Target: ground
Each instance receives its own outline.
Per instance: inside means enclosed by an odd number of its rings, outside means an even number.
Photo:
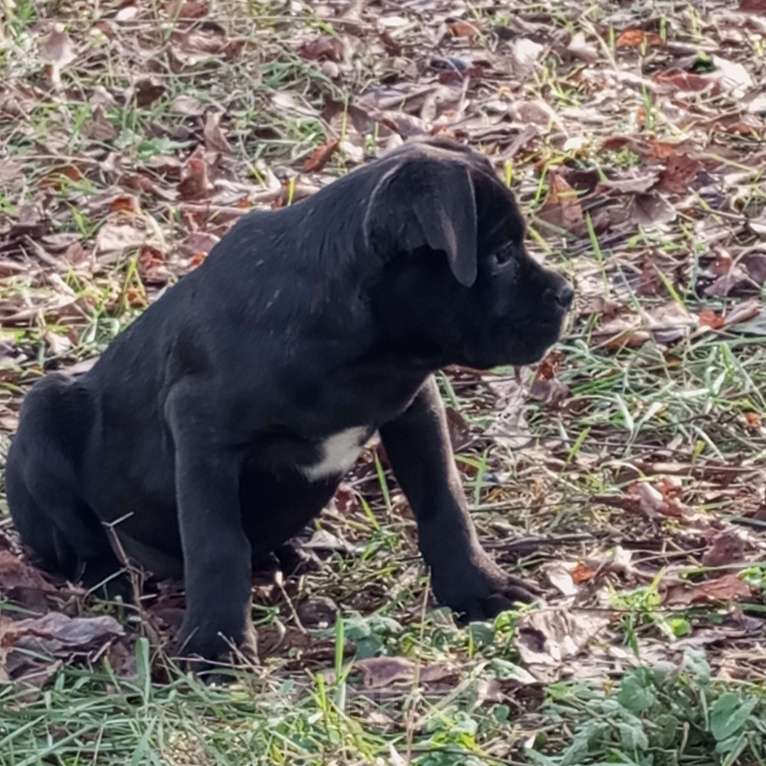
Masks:
[[[766,310],[766,181],[766,2],[549,3],[424,0],[418,2],[54,1],[5,0],[0,41],[0,466],[25,392],[46,370],[79,371],[168,284],[196,265],[245,209],[288,205],[386,148],[423,132],[449,134],[484,152],[517,195],[528,218],[531,251],[568,275],[577,289],[576,307],[563,340],[537,368],[483,372],[451,368],[440,377],[464,485],[482,540],[506,569],[538,583],[541,601],[464,628],[430,602],[427,573],[416,553],[412,518],[375,444],[368,448],[327,512],[304,537],[304,573],[260,572],[253,587],[261,660],[227,685],[205,685],[173,665],[162,650],[184,606],[178,585],[146,583],[140,607],[107,602],[34,571],[18,549],[0,486],[0,765],[165,764],[419,764],[766,764],[764,611],[766,580]]]

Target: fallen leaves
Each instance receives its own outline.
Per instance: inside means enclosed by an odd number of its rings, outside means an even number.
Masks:
[[[182,200],[196,200],[210,196],[214,188],[209,176],[208,163],[203,147],[198,147],[187,159],[183,167],[181,180],[178,184],[177,188]]]
[[[327,164],[334,153],[338,150],[340,143],[340,139],[331,139],[314,150],[304,163],[303,168],[304,172],[317,172],[322,170]]]
[[[641,226],[649,226],[666,224],[674,221],[678,215],[675,208],[663,195],[656,193],[650,194],[638,194],[634,196],[630,204],[629,213],[630,220]]]
[[[615,42],[616,48],[639,48],[645,46],[659,46],[664,44],[663,39],[658,34],[638,29],[628,29],[619,34]]]
[[[62,87],[61,73],[64,68],[75,61],[77,57],[73,41],[61,26],[53,29],[40,45],[40,53],[43,59],[50,63],[50,75],[52,84],[57,88]]]
[[[93,662],[106,651],[115,640],[125,636],[124,628],[112,617],[70,617],[58,612],[50,612],[42,617],[14,621],[0,615],[0,678],[41,686],[66,663],[79,662]]]
[[[533,674],[538,666],[559,668],[565,663],[573,659],[593,640],[598,640],[599,633],[607,627],[611,621],[611,617],[601,612],[585,610],[573,611],[565,606],[556,608],[543,608],[524,616],[519,622],[514,643],[522,659]]]
[[[103,253],[139,248],[145,243],[147,235],[145,229],[129,223],[117,223],[107,222],[100,228],[96,238],[96,248],[98,252]]]
[[[45,580],[37,569],[24,562],[8,550],[0,550],[0,593],[6,598],[34,611],[43,611],[47,604],[46,596],[54,591],[53,586]]]
[[[703,581],[687,586],[675,586],[668,589],[665,595],[664,604],[668,606],[675,605],[681,605],[688,606],[698,604],[721,602],[731,603],[752,597],[752,588],[736,574],[727,574],[720,577]]]
[[[702,163],[689,155],[680,153],[674,153],[667,158],[666,165],[659,178],[658,189],[672,193],[679,194],[688,193],[697,175],[702,168]]]
[[[551,171],[549,178],[549,192],[545,202],[538,213],[539,218],[559,228],[572,232],[582,232],[584,228],[584,214],[578,199],[577,193],[569,183],[558,173]]]

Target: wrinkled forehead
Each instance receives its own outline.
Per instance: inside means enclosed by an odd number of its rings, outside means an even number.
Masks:
[[[510,240],[516,242],[523,240],[525,232],[524,219],[512,192],[491,168],[487,171],[478,169],[472,172],[476,197],[479,237],[488,244],[501,244]]]
[[[406,155],[445,162],[462,164],[470,171],[476,198],[479,236],[487,248],[510,241],[522,241],[525,232],[524,219],[512,193],[498,176],[491,162],[482,154],[464,145],[450,139],[435,137],[409,141],[387,154],[387,158]]]

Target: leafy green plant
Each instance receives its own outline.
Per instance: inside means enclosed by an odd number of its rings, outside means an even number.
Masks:
[[[702,651],[688,650],[680,667],[665,663],[652,667],[638,667],[626,674],[615,690],[584,683],[557,683],[550,687],[544,709],[564,727],[575,732],[567,746],[555,753],[546,753],[544,745],[530,749],[528,755],[531,761],[542,766],[584,766],[588,764],[623,763],[644,766],[671,766],[683,763],[719,764],[725,766],[748,763],[763,763],[766,756],[763,738],[766,733],[766,698],[763,691],[750,685],[727,686],[712,679],[710,667]]]

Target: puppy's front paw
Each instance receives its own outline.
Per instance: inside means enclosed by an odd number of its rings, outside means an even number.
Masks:
[[[506,574],[487,556],[482,556],[463,564],[444,566],[438,574],[434,571],[432,581],[433,589],[438,601],[454,610],[462,622],[477,621],[491,619],[501,612],[512,608],[518,602],[529,603],[535,600],[539,592],[535,585],[522,579]]]
[[[179,632],[176,643],[175,652],[193,672],[200,673],[213,670],[222,666],[241,664],[242,661],[254,663],[257,659],[257,647],[255,629],[250,625],[236,631],[223,629],[214,623],[206,622],[196,624],[192,621],[186,619]]]

